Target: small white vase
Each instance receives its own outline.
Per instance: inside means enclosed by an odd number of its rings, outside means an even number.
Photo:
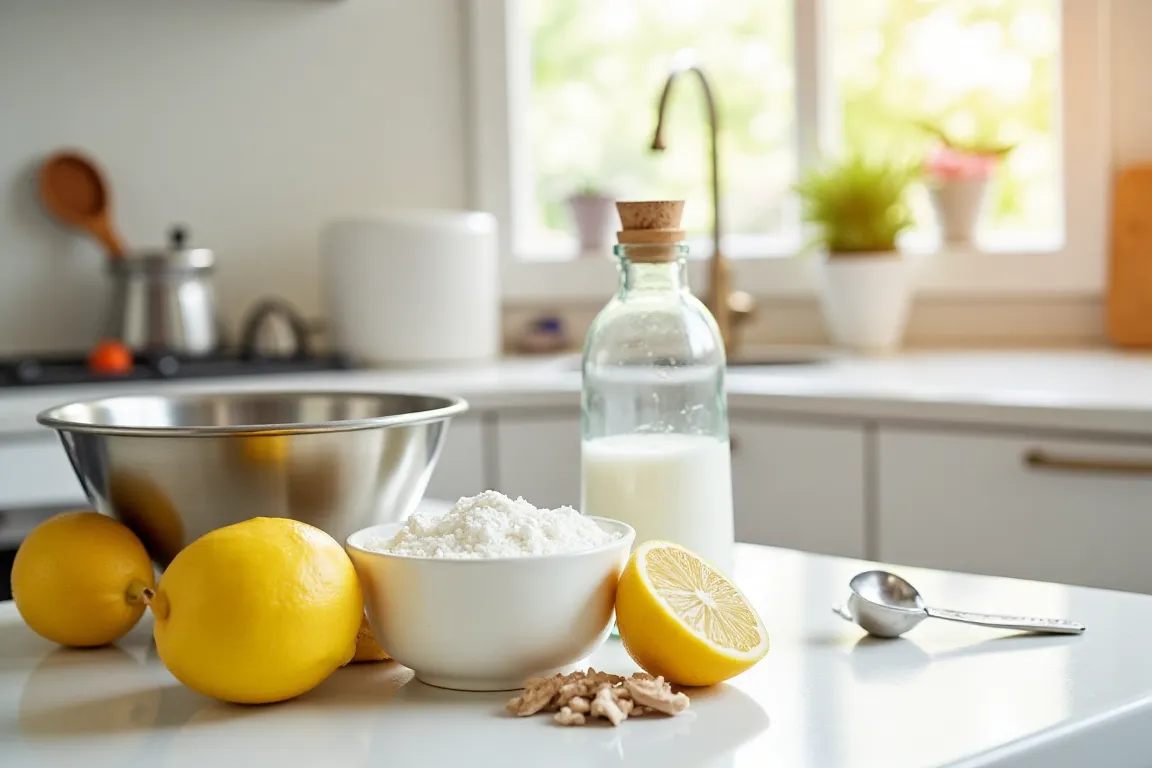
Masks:
[[[581,253],[589,255],[599,252],[609,250],[616,229],[617,217],[614,198],[602,195],[572,195],[567,200],[577,234]]]
[[[832,340],[838,346],[865,354],[889,354],[899,349],[907,322],[912,288],[912,264],[898,252],[824,257],[820,267],[822,307]]]
[[[981,178],[947,180],[929,190],[931,200],[936,216],[942,243],[946,245],[969,247],[974,244],[976,229],[982,210],[988,187],[988,180]]]

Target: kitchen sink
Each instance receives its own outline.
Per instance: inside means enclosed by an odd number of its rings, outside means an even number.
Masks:
[[[781,368],[824,364],[832,361],[832,352],[828,349],[816,347],[777,347],[758,349],[743,353],[728,361],[728,369],[746,370],[756,368]],[[577,355],[562,357],[561,364],[565,370],[581,370],[581,357]]]
[[[728,360],[728,368],[768,367],[783,366],[813,365],[827,363],[831,358],[831,351],[822,348],[804,347],[778,347],[756,349],[740,353]]]

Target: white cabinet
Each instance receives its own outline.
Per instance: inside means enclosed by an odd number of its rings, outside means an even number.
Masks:
[[[783,424],[733,414],[733,478],[737,539],[744,541],[856,557],[865,556],[865,440],[862,427]],[[539,506],[580,505],[580,420],[577,412],[541,414],[506,412],[495,415],[495,489],[512,496],[523,496]]]
[[[878,517],[879,555],[886,561],[941,568],[1152,593],[1152,559],[1147,555],[1152,537],[1152,446],[1079,440],[1056,440],[1026,434],[990,435],[884,429],[878,439],[879,494]]]
[[[45,431],[43,435],[0,437],[0,509],[28,506],[47,506],[61,504],[75,504],[82,507],[87,505],[86,496],[73,471],[63,447],[55,434]]]
[[[425,494],[427,498],[454,502],[462,496],[471,496],[488,489],[485,467],[486,448],[485,431],[486,425],[479,415],[451,420],[440,456]]]
[[[732,415],[734,505],[737,539],[746,542],[792,548],[813,552],[858,557],[865,557],[865,435],[862,427],[764,422],[763,417]]]
[[[564,505],[580,507],[581,438],[579,413],[573,412],[529,413],[504,412],[496,416],[495,489],[512,497],[522,496],[536,506],[553,508]]]

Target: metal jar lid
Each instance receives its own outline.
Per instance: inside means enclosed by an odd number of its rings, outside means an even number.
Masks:
[[[169,231],[169,244],[167,248],[142,249],[129,252],[122,258],[111,261],[110,269],[114,273],[166,273],[209,272],[213,269],[215,262],[214,251],[206,248],[186,248],[187,232],[185,228],[177,226]]]

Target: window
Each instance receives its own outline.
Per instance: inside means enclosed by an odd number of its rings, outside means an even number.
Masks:
[[[1058,143],[1058,100],[1059,0],[836,0],[828,6],[834,93],[840,107],[839,126],[844,144],[855,150],[882,154],[894,145],[921,149],[929,144],[920,122],[939,124],[957,138],[1013,147],[995,177],[980,239],[984,248],[1051,249],[1062,247],[1064,237],[1060,201],[1061,160]],[[934,217],[922,187],[911,198],[917,223],[914,240],[935,244]]]
[[[796,178],[793,42],[790,0],[728,0],[724,2],[649,0],[520,0],[520,27],[529,43],[530,89],[526,111],[531,186],[516,249],[526,257],[575,253],[565,198],[587,184],[630,199],[670,197],[686,199],[684,226],[703,243],[711,225],[708,165],[705,161],[708,144],[703,93],[695,81],[678,82],[669,104],[668,149],[660,153],[650,152],[657,100],[673,54],[690,50],[710,79],[719,101],[722,132],[721,178],[726,205],[727,229],[749,244],[759,244],[762,252],[795,253],[800,239],[794,210],[787,210],[787,191]]]
[[[497,213],[504,231],[506,295],[516,298],[601,298],[611,287],[613,268],[608,258],[579,258],[564,199],[588,184],[622,197],[675,196],[686,198],[686,225],[704,255],[710,222],[705,125],[700,89],[692,82],[678,83],[672,98],[665,153],[649,153],[658,96],[673,57],[689,48],[714,85],[720,109],[726,254],[733,257],[739,286],[762,295],[808,293],[814,288],[809,264],[796,256],[804,239],[791,186],[804,166],[850,149],[899,158],[921,157],[931,143],[925,122],[942,127],[955,137],[1015,145],[997,175],[978,239],[981,252],[932,254],[920,270],[921,293],[1094,293],[1102,284],[1108,147],[1103,4],[1069,0],[627,0],[472,0],[471,13],[477,204]],[[918,188],[911,198],[918,224],[902,244],[912,251],[935,252],[938,240],[926,190]]]

